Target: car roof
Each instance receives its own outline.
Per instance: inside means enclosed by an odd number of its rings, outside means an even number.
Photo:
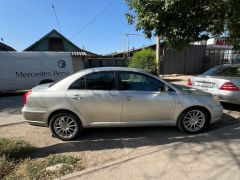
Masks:
[[[137,72],[148,73],[140,69],[131,68],[127,67],[97,67],[95,68],[91,68],[83,70],[77,72],[76,74],[80,73],[80,74],[92,72],[103,71],[132,71]]]
[[[93,72],[110,71],[127,71],[143,73],[143,74],[151,76],[151,77],[159,79],[161,81],[166,84],[177,92],[179,92],[179,89],[172,85],[170,85],[172,84],[161,79],[157,76],[155,76],[147,72],[140,69],[131,68],[125,67],[96,67],[98,68],[93,68],[82,70],[79,71],[67,77],[60,81],[50,88],[50,89],[55,90],[66,90],[66,86],[68,88],[69,85],[78,78],[85,75]]]

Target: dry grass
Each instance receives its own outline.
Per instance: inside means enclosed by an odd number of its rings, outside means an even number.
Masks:
[[[84,169],[83,163],[82,163],[81,159],[72,156],[60,155],[51,155],[44,157],[37,157],[34,155],[37,150],[38,149],[23,141],[10,140],[4,139],[0,139],[0,179],[52,179],[76,171]],[[61,169],[54,171],[50,171],[46,170],[47,167],[52,166],[58,164],[65,164]]]

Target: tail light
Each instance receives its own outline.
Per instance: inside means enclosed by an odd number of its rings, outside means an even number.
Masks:
[[[188,86],[192,86],[192,84],[191,79],[188,79],[188,83],[187,84]]]
[[[27,101],[27,97],[31,94],[32,90],[28,91],[28,92],[24,94],[24,105],[26,105]]]
[[[240,89],[234,84],[230,82],[225,82],[220,88],[220,90],[233,91],[240,91]]]

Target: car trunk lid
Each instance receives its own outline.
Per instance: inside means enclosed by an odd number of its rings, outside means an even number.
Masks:
[[[207,76],[199,76],[191,78],[192,86],[200,89],[218,89],[220,84],[221,84],[221,80],[217,79],[213,77]]]
[[[233,83],[233,84],[239,88],[240,88],[240,81],[239,77],[216,76],[206,76],[200,75],[202,76],[199,76],[191,78],[192,87],[202,90],[206,90],[210,91],[219,90],[224,83],[229,82]]]
[[[50,85],[54,83],[45,83],[47,84],[42,84],[34,87],[33,89],[32,87],[32,92],[36,91],[40,91],[47,90],[50,86]]]

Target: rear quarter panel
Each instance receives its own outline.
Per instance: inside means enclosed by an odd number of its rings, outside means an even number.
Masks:
[[[76,114],[80,119],[83,126],[83,127],[87,126],[87,122],[85,121],[85,117],[83,117],[81,113],[74,107],[68,99],[66,95],[66,92],[62,91],[46,91],[42,92],[38,91],[40,92],[32,92],[32,94],[28,97],[27,101],[27,105],[25,105],[25,111],[36,112],[40,112],[44,113],[44,121],[47,122],[50,115],[54,112],[60,110],[68,110]]]

